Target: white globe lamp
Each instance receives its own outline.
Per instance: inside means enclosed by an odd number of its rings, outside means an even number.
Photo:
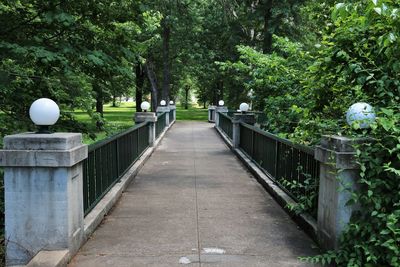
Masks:
[[[174,101],[172,100],[170,100],[169,103],[170,105],[174,105]]]
[[[39,131],[36,133],[51,133],[48,126],[54,125],[59,118],[60,114],[60,110],[57,104],[53,100],[46,98],[40,98],[32,103],[29,110],[29,114],[31,119],[35,125],[39,126]]]
[[[360,128],[363,129],[369,128],[371,124],[375,121],[376,117],[376,115],[372,106],[367,103],[361,102],[352,105],[348,110],[346,114],[346,119],[348,124],[351,126],[355,123],[359,123]]]
[[[166,101],[165,100],[161,100],[160,103],[161,106],[165,106],[166,105]]]
[[[145,112],[147,112],[150,108],[150,103],[146,101],[143,101],[141,104],[141,109]]]
[[[241,103],[239,107],[240,111],[243,113],[247,112],[249,109],[249,105],[246,103]]]
[[[224,101],[223,100],[219,100],[218,105],[220,106],[224,106]]]

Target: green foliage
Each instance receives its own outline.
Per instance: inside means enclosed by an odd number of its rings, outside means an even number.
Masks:
[[[339,266],[400,266],[400,188],[399,184],[400,170],[400,112],[398,104],[400,89],[399,65],[398,60],[400,50],[398,9],[400,4],[396,1],[377,1],[355,1],[337,4],[332,13],[332,24],[325,33],[315,61],[304,84],[308,97],[313,99],[314,103],[308,110],[310,114],[296,130],[295,135],[309,139],[316,138],[325,131],[325,127],[311,129],[306,126],[311,124],[317,126],[325,121],[329,129],[344,134],[369,137],[373,140],[357,147],[357,158],[361,169],[360,190],[356,193],[352,192],[353,198],[349,204],[356,204],[361,208],[354,212],[349,225],[341,238],[341,248],[337,251],[331,251],[319,256],[307,259],[313,262],[334,262]],[[364,101],[374,104],[378,113],[378,118],[369,131],[352,130],[342,122],[337,123],[349,105],[357,101]],[[337,125],[328,125],[336,121]],[[318,123],[312,122],[314,118]]]
[[[376,6],[373,1],[357,1],[353,4],[337,4],[332,15],[333,22],[324,35],[318,49],[315,62],[310,68],[310,74],[305,82],[305,87],[309,93],[308,97],[316,100],[310,112],[324,114],[324,118],[338,118],[342,116],[349,105],[355,101],[366,101],[376,106],[389,106],[399,101],[399,83],[398,78],[399,64],[396,59],[399,55],[400,50],[398,48],[399,41],[397,37],[400,33],[398,15],[395,7],[399,4],[394,1],[377,2]],[[382,9],[386,10],[380,13],[376,11]]]
[[[341,246],[338,251],[329,251],[319,256],[302,259],[317,263],[332,261],[339,266],[400,266],[400,192],[399,178],[400,174],[400,112],[399,105],[391,108],[382,108],[378,114],[378,119],[367,136],[374,136],[373,141],[357,146],[357,158],[361,168],[359,184],[360,189],[357,193],[352,192],[353,197],[349,204],[356,204],[361,208],[353,213],[351,221],[340,240]]]
[[[341,239],[341,248],[337,251],[330,251],[315,257],[307,258],[310,262],[326,264],[334,263],[340,266],[400,266],[400,189],[399,185],[400,169],[400,112],[398,103],[400,99],[400,78],[399,74],[400,38],[399,2],[392,0],[358,0],[332,5],[332,14],[329,18],[324,10],[320,16],[311,14],[307,22],[313,33],[302,40],[304,44],[300,45],[285,38],[275,37],[274,53],[264,55],[256,49],[244,46],[238,46],[239,60],[220,62],[219,67],[232,82],[242,88],[241,99],[252,100],[254,109],[265,109],[267,120],[265,126],[267,130],[278,133],[300,143],[312,145],[318,143],[322,134],[333,134],[360,137],[368,137],[374,140],[358,147],[357,158],[361,168],[360,189],[358,193],[352,192],[353,198],[348,205],[355,204],[361,208],[353,214],[350,224],[345,231]],[[370,130],[363,130],[347,126],[344,119],[346,111],[352,103],[361,101],[371,103],[379,114],[377,120]],[[299,212],[305,211],[312,198],[305,198],[294,209]],[[319,11],[323,5],[319,2],[308,3],[304,10]],[[295,190],[304,189],[309,184],[294,184],[286,181],[286,185]],[[325,24],[316,31],[315,27],[311,27],[313,19],[318,25]]]
[[[267,119],[263,122],[264,126],[268,131],[276,133],[291,133],[297,125],[300,118],[301,113],[297,107],[298,103],[305,103],[305,100],[300,93],[302,89],[301,80],[306,67],[310,59],[309,53],[305,52],[300,44],[293,42],[286,38],[274,36],[274,52],[270,54],[264,54],[246,46],[238,46],[238,51],[240,55],[239,61],[219,63],[220,68],[228,79],[234,78],[235,82],[240,84],[239,86],[246,89],[239,94],[235,91],[228,93],[228,103],[233,106],[237,106],[245,99],[250,100],[254,110],[265,110]]]
[[[303,174],[305,177],[304,181],[298,181],[294,180],[290,181],[282,178],[279,182],[293,194],[297,201],[295,204],[290,204],[288,207],[289,209],[297,214],[305,213],[309,213],[311,215],[315,218],[317,218],[317,212],[318,204],[317,206],[318,194],[318,186],[319,180],[315,179],[308,174]]]
[[[250,101],[254,110],[264,111],[263,127],[269,131],[303,144],[312,145],[318,143],[322,134],[331,134],[373,137],[374,142],[358,147],[358,159],[361,169],[360,190],[351,201],[361,207],[354,215],[342,238],[342,248],[306,260],[326,264],[335,263],[339,266],[400,266],[400,207],[399,183],[400,171],[399,103],[400,99],[400,5],[398,0],[347,0],[342,3],[333,0],[301,1],[286,0],[240,1],[213,0],[147,1],[76,0],[56,2],[40,0],[24,1],[5,0],[0,3],[0,88],[0,135],[34,129],[28,118],[29,105],[38,97],[49,97],[60,103],[62,114],[56,130],[84,132],[93,138],[102,126],[101,136],[121,127],[114,121],[131,120],[130,112],[120,107],[118,116],[106,109],[104,116],[94,110],[111,99],[135,89],[135,66],[145,66],[148,59],[154,63],[157,88],[160,82],[171,89],[169,97],[176,99],[188,86],[202,104],[211,103],[224,99],[228,106],[236,109],[241,102]],[[350,105],[360,101],[368,102],[376,108],[379,117],[370,131],[355,129],[346,125],[344,115]],[[190,109],[178,111],[178,119],[192,119],[207,120],[207,110]],[[294,190],[312,190],[316,185],[307,179],[303,184],[283,182]],[[294,210],[300,212],[309,209],[316,195],[301,199]],[[149,82],[144,82],[143,93],[149,92]],[[73,112],[77,109],[83,112],[76,117]]]
[[[59,130],[92,132],[91,128],[78,122],[68,115],[75,109],[85,110],[90,116],[95,115],[92,110],[94,101],[107,101],[113,95],[121,95],[133,87],[134,77],[133,65],[152,37],[140,41],[142,33],[147,31],[146,27],[153,28],[157,26],[157,15],[150,12],[140,10],[138,1],[121,1],[117,4],[110,0],[54,2],[39,0],[32,1],[3,1],[0,5],[0,22],[2,26],[0,47],[0,110],[5,114],[1,119],[2,126],[1,136],[17,131],[32,130],[33,126],[28,117],[28,110],[31,103],[39,97],[48,97],[60,104],[62,113],[61,119],[57,126]]]
[[[133,126],[133,121],[135,106],[134,104],[129,102],[130,103],[120,103],[118,107],[112,107],[110,104],[104,105],[104,116],[102,117],[98,116],[98,114],[94,114],[95,118],[88,115],[87,112],[79,110],[74,111],[73,114],[74,118],[78,121],[89,125],[101,119],[105,127],[103,131],[93,129],[96,135],[95,139],[91,138],[91,136],[87,134],[83,136],[85,144],[90,144],[100,140],[123,131]]]

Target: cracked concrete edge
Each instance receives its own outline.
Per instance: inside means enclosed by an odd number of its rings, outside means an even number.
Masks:
[[[70,259],[70,255],[69,250],[60,250],[58,251],[41,251],[25,266],[28,267],[62,267],[67,265]]]
[[[223,131],[217,127],[215,127],[216,131],[231,150],[247,168],[255,177],[257,180],[266,190],[290,216],[316,243],[318,243],[317,232],[317,222],[311,215],[307,213],[297,214],[290,210],[288,206],[297,202],[292,198],[275,183],[271,177],[262,170],[244,153],[239,149],[233,147],[233,145],[231,141]]]
[[[100,224],[119,199],[124,191],[132,181],[143,166],[155,150],[167,132],[175,122],[174,120],[160,135],[153,147],[149,147],[124,175],[102,199],[84,219],[84,233],[82,242],[80,247],[82,247]],[[76,254],[71,254],[69,250],[60,250],[58,251],[41,251],[37,254],[32,259],[27,265],[17,266],[12,267],[65,267]]]

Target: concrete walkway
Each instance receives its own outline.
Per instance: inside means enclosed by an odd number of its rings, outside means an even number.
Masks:
[[[167,134],[161,144],[123,195],[119,202],[72,261],[70,266],[94,267],[111,266],[117,267],[134,266],[181,266],[185,263],[189,266],[247,266],[308,266],[298,261],[298,256],[313,255],[313,243],[296,225],[282,209],[264,190],[231,152],[216,133],[211,124],[200,122],[177,122]]]

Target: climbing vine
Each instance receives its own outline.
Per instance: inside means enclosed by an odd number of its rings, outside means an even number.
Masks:
[[[321,255],[303,259],[315,263],[327,263],[334,262],[339,266],[400,266],[400,149],[400,109],[397,105],[390,108],[382,108],[376,121],[371,130],[364,132],[362,136],[373,136],[373,141],[357,146],[357,159],[361,169],[359,182],[360,188],[358,192],[352,192],[352,198],[349,204],[356,204],[361,208],[352,214],[351,221],[340,240],[341,248],[337,251],[329,251]]]
[[[337,4],[332,15],[333,23],[324,36],[316,62],[310,69],[309,79],[305,84],[306,88],[313,89],[306,93],[315,93],[314,105],[310,110],[317,121],[329,122],[343,116],[344,110],[355,101],[368,101],[376,107],[378,117],[370,130],[352,129],[339,122],[340,130],[337,126],[332,128],[340,133],[357,137],[368,137],[374,140],[357,147],[357,160],[360,167],[360,190],[352,193],[352,198],[348,205],[356,204],[360,207],[352,216],[351,221],[341,237],[339,250],[327,252],[315,257],[307,258],[310,262],[327,264],[333,262],[340,266],[400,266],[400,121],[400,108],[398,104],[400,97],[400,64],[398,60],[400,53],[399,1],[355,1]],[[300,123],[294,134],[303,137],[318,136],[321,132],[307,130],[307,121]]]

